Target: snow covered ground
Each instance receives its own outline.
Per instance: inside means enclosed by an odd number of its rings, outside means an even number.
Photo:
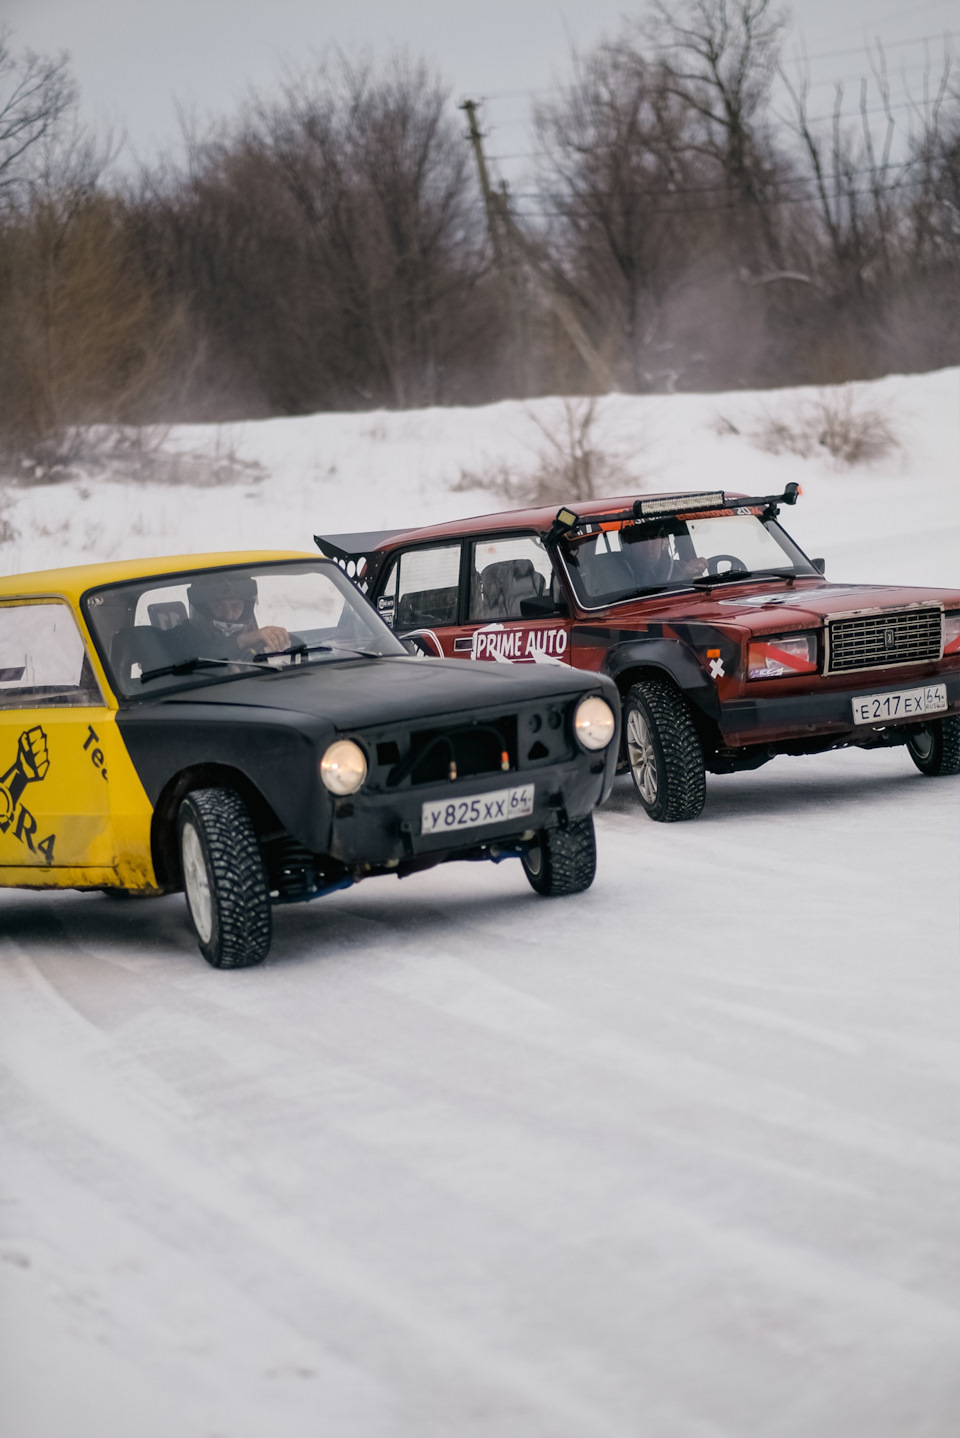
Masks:
[[[0,1425],[3,1438],[812,1438],[954,1438],[960,1406],[960,1122],[958,784],[920,778],[903,750],[780,760],[753,774],[710,779],[702,820],[664,827],[641,818],[623,779],[598,818],[599,878],[585,897],[541,901],[515,864],[454,866],[401,881],[379,880],[277,916],[272,956],[264,968],[224,975],[204,966],[188,931],[182,898],[116,903],[96,895],[0,893]],[[450,493],[459,469],[530,454],[538,434],[521,405],[482,410],[318,417],[245,426],[233,442],[270,472],[260,483],[208,489],[77,483],[16,491],[12,518],[22,537],[0,551],[7,570],[101,557],[265,544],[307,548],[311,532],[416,523],[492,507],[488,496]],[[743,429],[791,395],[607,399],[602,416],[636,452],[647,489],[715,485],[767,492],[799,478],[805,495],[787,525],[835,578],[960,583],[960,374],[953,371],[870,386],[900,432],[904,447],[876,469],[838,473],[822,462],[764,455],[738,435],[718,436],[717,414]],[[178,431],[173,440],[193,447],[213,437]]]

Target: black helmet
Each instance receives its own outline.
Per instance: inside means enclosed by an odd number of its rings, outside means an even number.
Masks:
[[[240,600],[244,605],[242,620],[244,626],[253,622],[254,608],[258,594],[256,581],[247,575],[221,571],[214,571],[195,577],[188,587],[188,595],[191,611],[209,620],[213,618],[210,608],[216,602]]]

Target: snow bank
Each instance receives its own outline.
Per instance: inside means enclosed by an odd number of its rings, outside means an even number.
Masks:
[[[505,507],[486,491],[455,492],[451,488],[465,469],[475,474],[499,463],[532,470],[546,442],[538,424],[560,428],[563,401],[548,398],[480,407],[317,415],[238,424],[225,431],[211,425],[173,428],[166,445],[184,453],[236,454],[245,466],[236,482],[207,487],[86,477],[55,485],[11,486],[8,518],[18,536],[0,548],[0,572],[9,573],[70,563],[185,552],[268,547],[312,549],[312,534],[431,523]],[[893,377],[851,387],[857,402],[880,408],[900,439],[900,447],[874,466],[839,472],[825,452],[811,459],[765,453],[748,438],[765,416],[788,418],[822,391],[805,390],[700,395],[608,396],[597,403],[599,437],[625,459],[639,489],[735,488],[764,493],[780,490],[790,480],[800,481],[805,495],[787,525],[807,552],[826,556],[831,579],[956,584],[960,575],[960,369],[926,375]]]

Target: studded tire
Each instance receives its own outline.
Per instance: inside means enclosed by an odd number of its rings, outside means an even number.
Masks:
[[[565,829],[540,830],[535,845],[522,856],[523,869],[531,886],[537,893],[547,897],[555,897],[583,892],[592,884],[596,870],[596,843],[592,814],[570,823]]]
[[[271,936],[271,912],[267,878],[255,831],[248,810],[238,793],[230,788],[211,788],[192,791],[183,801],[178,812],[178,836],[182,875],[190,916],[203,957],[215,968],[232,969],[255,965],[267,957]]]
[[[657,822],[676,822],[694,819],[702,812],[706,795],[706,774],[702,746],[687,703],[682,694],[667,680],[652,678],[639,681],[628,690],[624,702],[624,749],[639,801],[649,816]]]
[[[921,773],[929,777],[942,777],[960,774],[960,716],[952,715],[926,724],[923,728],[907,736],[907,747],[914,764]]]

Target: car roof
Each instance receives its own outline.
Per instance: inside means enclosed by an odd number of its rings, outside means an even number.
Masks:
[[[0,601],[15,598],[56,595],[76,603],[84,592],[92,588],[113,583],[172,574],[185,571],[290,560],[314,561],[319,557],[315,552],[279,551],[238,551],[153,557],[91,564],[10,575],[0,578]]]
[[[413,542],[423,542],[447,538],[453,539],[472,534],[484,534],[496,530],[533,530],[541,533],[551,528],[560,504],[496,512],[435,525],[388,532],[382,536],[376,548],[391,550]],[[568,507],[581,518],[589,518],[622,509],[630,509],[638,496],[634,494],[571,502]],[[662,492],[644,492],[643,499],[684,498],[684,491],[666,491]],[[741,497],[733,491],[724,491],[731,499]]]

